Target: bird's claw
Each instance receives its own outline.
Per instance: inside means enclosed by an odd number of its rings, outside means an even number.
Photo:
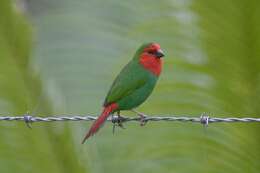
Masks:
[[[117,118],[112,117],[113,129],[113,135],[115,131],[115,129],[116,125],[117,126],[123,129],[125,129],[125,127],[123,125],[124,118],[120,116],[116,117]]]
[[[138,114],[140,117],[140,126],[145,126],[147,122],[146,117],[147,116],[141,113],[138,113]]]
[[[148,117],[144,114],[135,110],[136,109],[132,109],[132,112],[136,113],[140,118],[140,126],[142,126],[147,125],[145,124],[149,121],[146,119]]]

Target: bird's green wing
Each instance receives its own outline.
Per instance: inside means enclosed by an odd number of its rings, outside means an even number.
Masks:
[[[147,79],[143,74],[143,72],[139,65],[140,64],[130,62],[125,66],[116,78],[113,83],[109,91],[105,100],[104,105],[105,106],[111,103],[116,102],[128,95],[129,95],[146,84]]]

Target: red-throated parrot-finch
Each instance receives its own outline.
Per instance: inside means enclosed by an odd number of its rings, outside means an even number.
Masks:
[[[133,58],[121,71],[114,81],[105,99],[103,106],[103,112],[93,124],[83,140],[82,143],[84,143],[88,138],[96,133],[109,116],[115,112],[117,112],[120,117],[120,110],[132,110],[144,102],[152,92],[160,75],[162,68],[162,58],[164,55],[161,49],[159,44],[155,43],[148,43],[142,45],[136,52]],[[143,114],[138,114],[141,116]]]

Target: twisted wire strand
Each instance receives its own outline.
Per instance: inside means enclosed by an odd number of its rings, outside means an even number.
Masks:
[[[199,117],[195,117],[175,116],[145,116],[144,120],[139,117],[130,117],[122,116],[118,117],[116,116],[112,116],[106,120],[108,121],[112,121],[113,123],[122,122],[137,121],[141,121],[141,120],[146,122],[151,121],[171,121],[190,122],[194,122],[201,123],[205,125],[207,125],[210,123],[224,122],[228,123],[239,122],[247,123],[252,122],[260,122],[260,118],[250,118],[248,117],[244,118],[230,117],[224,118],[210,117],[206,114],[204,113]],[[40,122],[45,122],[66,121],[93,121],[97,119],[97,116],[93,116],[87,115],[88,116],[76,115],[71,115],[73,116],[65,115],[54,116],[44,117],[34,116],[27,114],[20,116],[0,116],[0,121],[23,121],[27,123]]]

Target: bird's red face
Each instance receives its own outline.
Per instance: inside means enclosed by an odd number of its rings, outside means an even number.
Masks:
[[[146,55],[151,57],[152,58],[162,58],[164,55],[161,49],[159,44],[155,43],[152,43],[150,44],[146,47],[143,49],[143,53],[141,54],[146,54]]]
[[[162,66],[162,57],[164,57],[163,51],[161,49],[159,44],[155,43],[152,43],[150,44],[144,48],[140,56],[140,60],[139,61],[142,66],[143,64],[143,67],[154,74],[154,75],[159,76],[161,72]]]

